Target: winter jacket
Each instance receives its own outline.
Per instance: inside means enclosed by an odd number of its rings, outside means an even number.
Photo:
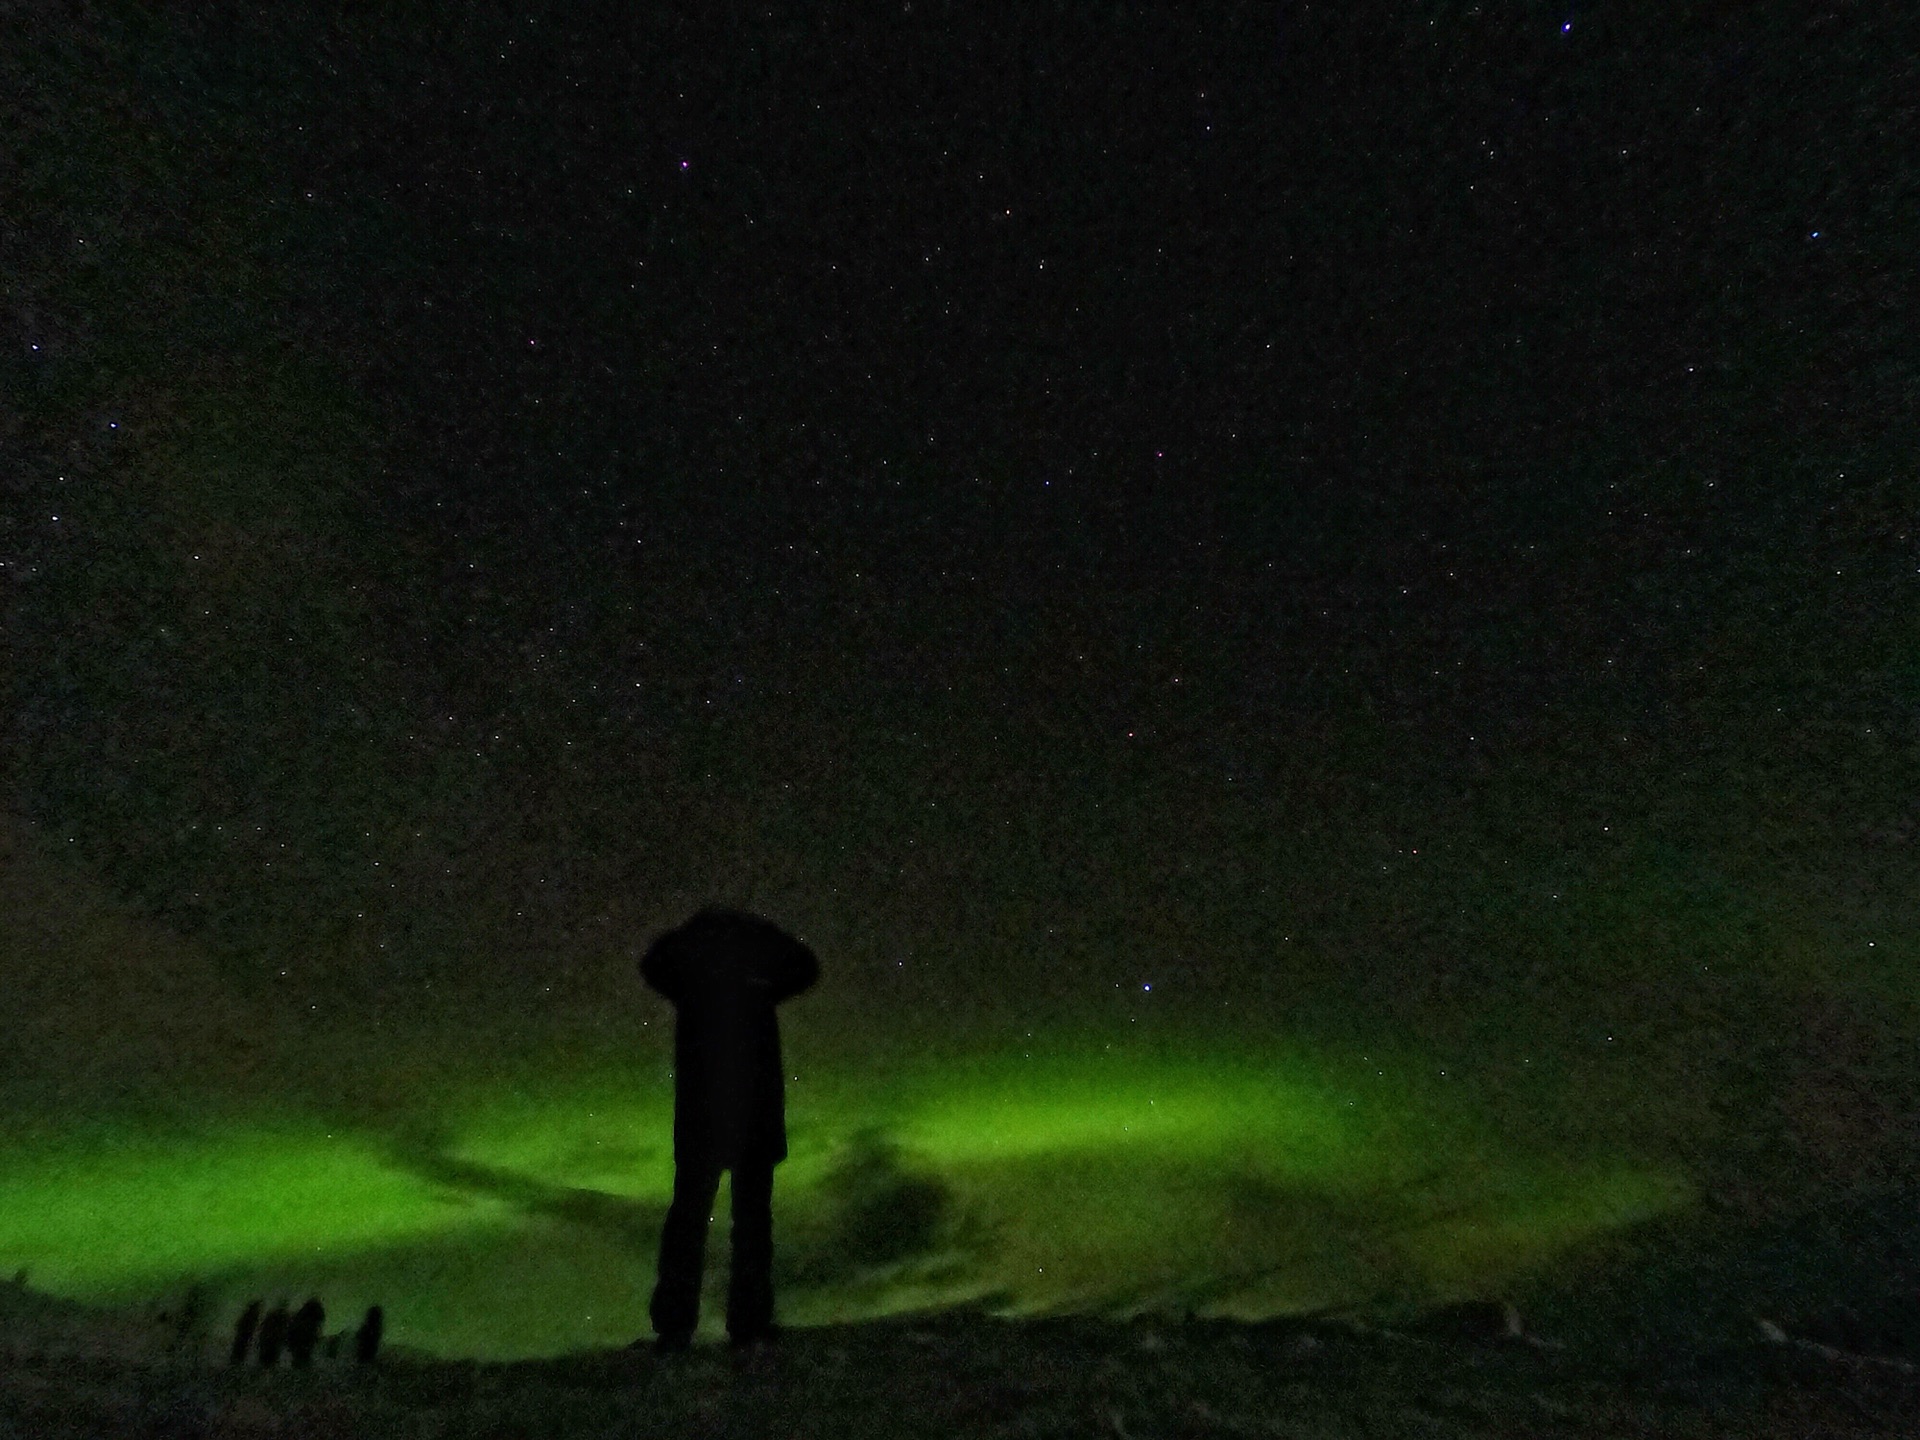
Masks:
[[[819,975],[818,959],[808,947],[765,919],[735,910],[710,907],[653,941],[640,965],[644,981],[676,1007],[674,1149],[676,1164],[705,1163],[727,1168],[748,1160],[777,1163],[788,1156],[784,1111],[784,1074],[775,1006],[813,986]]]

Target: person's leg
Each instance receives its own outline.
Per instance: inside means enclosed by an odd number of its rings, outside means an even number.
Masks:
[[[656,1284],[650,1304],[650,1316],[656,1335],[689,1337],[697,1326],[701,1283],[707,1234],[721,1172],[718,1166],[689,1164],[676,1166],[674,1194],[662,1232]]]
[[[742,1342],[770,1334],[773,1326],[772,1249],[771,1201],[774,1166],[769,1161],[742,1162],[732,1168],[732,1208],[731,1265],[726,1326],[732,1339]]]

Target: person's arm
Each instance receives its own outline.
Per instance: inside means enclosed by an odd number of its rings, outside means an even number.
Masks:
[[[683,976],[682,969],[683,949],[679,932],[675,930],[663,934],[652,943],[641,962],[640,971],[645,983],[677,1007],[681,999]]]
[[[815,953],[802,942],[789,938],[788,943],[781,948],[775,968],[774,981],[774,999],[779,1003],[805,992],[815,984],[819,975],[819,964]]]

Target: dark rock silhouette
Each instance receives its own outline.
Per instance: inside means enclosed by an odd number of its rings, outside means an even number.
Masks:
[[[382,1307],[377,1304],[370,1306],[355,1336],[355,1357],[360,1364],[371,1364],[376,1360],[381,1343],[384,1326],[384,1317]]]
[[[676,1008],[674,1137],[675,1191],[661,1238],[657,1281],[649,1313],[662,1350],[679,1349],[697,1326],[700,1283],[708,1228],[721,1174],[732,1171],[732,1257],[726,1327],[736,1344],[773,1338],[778,1332],[773,1319],[771,1205],[774,1167],[787,1156],[783,1069],[776,1006],[812,987],[819,975],[818,959],[808,947],[764,918],[712,905],[652,942],[641,964],[642,979]]]
[[[265,1314],[260,1324],[258,1332],[258,1361],[263,1368],[272,1368],[277,1365],[285,1343],[289,1322],[288,1304],[283,1300]]]
[[[230,1355],[230,1364],[240,1365],[245,1362],[260,1323],[263,1304],[262,1299],[254,1299],[241,1313],[236,1323]]]
[[[292,1366],[305,1369],[310,1365],[325,1318],[324,1308],[318,1297],[310,1297],[292,1317],[286,1332],[286,1343]]]

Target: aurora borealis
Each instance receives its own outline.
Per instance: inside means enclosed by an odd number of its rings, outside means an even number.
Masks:
[[[529,1354],[637,1335],[665,1191],[670,1018],[634,973],[647,940],[711,898],[765,911],[820,953],[822,983],[782,1015],[795,1150],[775,1193],[781,1308],[796,1321],[991,1295],[1017,1308],[1185,1303],[1240,1313],[1470,1290],[1556,1264],[1652,1215],[1771,1215],[1891,1183],[1911,1170],[1920,650],[1912,342],[1913,52],[1871,8],[1223,5],[1204,23],[1155,6],[1029,8],[1010,24],[924,0],[854,21],[699,6],[15,6],[0,23],[0,555],[7,642],[0,1096],[21,1138],[0,1154],[0,1265],[78,1295],[286,1283],[386,1305],[398,1344]],[[860,1218],[879,1196],[914,1223],[890,1237]]]

